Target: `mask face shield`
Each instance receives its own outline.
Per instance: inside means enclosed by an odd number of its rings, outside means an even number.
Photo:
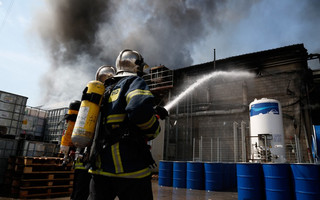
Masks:
[[[147,70],[149,67],[149,65],[145,63],[143,63],[143,71]]]

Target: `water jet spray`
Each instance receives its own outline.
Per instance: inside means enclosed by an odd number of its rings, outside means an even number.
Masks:
[[[207,81],[211,79],[219,77],[223,77],[227,79],[237,79],[235,78],[241,79],[250,78],[254,77],[254,74],[246,71],[228,71],[230,72],[224,71],[215,71],[211,73],[207,75],[206,75],[199,79],[194,83],[187,88],[181,93],[172,101],[163,107],[168,111],[182,99],[188,94],[190,94],[195,89]]]

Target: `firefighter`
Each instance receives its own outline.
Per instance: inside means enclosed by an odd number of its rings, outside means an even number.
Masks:
[[[102,101],[101,112],[101,119],[98,130],[98,141],[100,142],[93,151],[96,152],[96,156],[95,165],[89,171],[92,175],[90,186],[90,195],[88,199],[96,200],[105,199],[114,199],[117,197],[120,199],[137,199],[141,200],[148,199],[153,199],[150,167],[155,165],[147,142],[157,137],[160,131],[160,125],[153,106],[153,96],[144,80],[140,77],[143,73],[143,69],[148,66],[144,62],[142,56],[136,51],[126,49],[120,52],[116,60],[116,67],[117,73],[107,87]],[[162,118],[166,117],[168,113],[165,109],[164,115],[162,111]]]
[[[105,65],[101,66],[97,71],[96,74],[95,79],[103,83],[105,83],[105,79],[106,80],[113,77],[115,74],[115,68],[112,66]]]
[[[74,178],[73,191],[71,195],[71,199],[74,200],[85,200],[88,198],[89,194],[89,186],[91,178],[91,174],[88,173],[88,169],[87,166],[86,166],[89,160],[89,154],[88,149],[89,151],[90,147],[86,147],[82,149],[81,148],[77,148],[75,155],[74,169],[75,169],[74,174]],[[101,81],[103,83],[108,79],[114,76],[115,74],[115,70],[113,66],[103,65],[98,69],[96,73],[95,78],[97,81]]]
[[[73,188],[72,193],[70,199],[73,200],[86,200],[89,194],[89,186],[88,181],[89,183],[91,179],[91,175],[87,172],[89,171],[85,168],[85,162],[83,156],[86,155],[86,150],[88,149],[80,149],[78,148],[75,153],[74,168],[74,173]]]

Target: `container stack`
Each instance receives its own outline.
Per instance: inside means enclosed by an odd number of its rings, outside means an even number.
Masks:
[[[26,97],[5,92],[0,90],[0,137],[6,137],[4,138],[14,139],[19,137],[20,136],[22,123],[25,110],[26,107],[27,97]]]
[[[255,199],[264,199],[268,200],[279,199],[313,200],[318,200],[320,196],[320,165],[316,164],[303,164],[297,163],[293,164],[283,163],[266,164],[256,163],[237,163],[238,200]]]
[[[178,188],[184,188],[193,190],[220,191],[236,191],[237,186],[236,167],[236,163],[224,163],[204,162],[182,161],[168,161],[162,160],[159,164],[159,185],[164,186]]]
[[[72,190],[74,174],[71,164],[66,166],[62,166],[63,158],[53,157],[10,157],[8,161],[8,165],[7,174],[10,176],[6,176],[5,181],[6,186],[4,187],[8,190],[10,187],[10,196],[16,198],[44,198],[63,197],[70,196]]]

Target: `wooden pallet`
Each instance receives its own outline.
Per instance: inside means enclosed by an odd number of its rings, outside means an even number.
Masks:
[[[57,197],[70,196],[70,195],[72,191],[72,185],[59,185],[57,186],[39,186],[25,187],[21,187],[17,190],[16,191],[14,187],[12,192],[15,194],[14,197],[23,198],[27,198],[44,197],[49,198],[53,197]]]
[[[71,178],[57,178],[55,179],[16,179],[12,181],[12,186],[15,187],[30,187],[42,185],[43,186],[51,186],[68,185],[73,185],[73,179]]]
[[[52,164],[61,165],[63,161],[63,158],[57,157],[16,157],[15,160],[15,164],[29,165],[36,164]]]
[[[8,165],[8,171],[13,174],[11,177],[11,196],[18,198],[29,198],[42,197],[40,198],[63,197],[71,195],[72,189],[74,176],[74,172],[70,163],[68,166],[62,166],[63,159],[58,157],[17,157],[11,162],[15,164]]]
[[[63,185],[59,186],[46,186],[22,187],[20,188],[19,197],[21,198],[40,197],[50,197],[64,195],[68,196],[71,194],[72,190],[72,186],[68,185]]]
[[[70,171],[72,168],[72,166],[64,166],[53,164],[33,164],[29,165],[15,165],[15,169],[16,173],[40,173],[44,172],[46,173],[52,171],[59,172]]]

